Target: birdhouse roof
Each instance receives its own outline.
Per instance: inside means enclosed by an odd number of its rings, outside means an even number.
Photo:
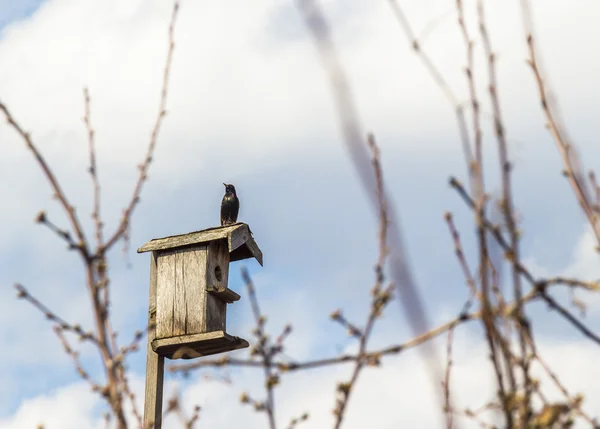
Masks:
[[[190,246],[197,244],[210,242],[223,239],[227,239],[231,262],[255,257],[262,267],[263,263],[262,253],[252,236],[249,226],[244,223],[237,223],[232,225],[210,228],[185,234],[153,239],[139,248],[136,252],[141,253],[151,251],[157,251]]]

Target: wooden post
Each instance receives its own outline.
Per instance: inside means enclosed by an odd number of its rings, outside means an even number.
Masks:
[[[150,288],[149,297],[148,330],[147,359],[146,368],[145,394],[144,411],[144,429],[160,429],[162,425],[162,412],[164,369],[164,357],[155,352],[152,348],[152,342],[155,338],[156,334],[156,301],[157,279],[157,257],[156,252],[152,252],[150,264]]]
[[[144,429],[160,429],[162,425],[162,414],[164,367],[164,359],[189,359],[231,351],[249,346],[247,340],[226,333],[226,306],[240,299],[237,293],[228,288],[228,270],[230,262],[254,257],[262,266],[262,253],[253,238],[249,226],[241,222],[228,226],[212,228],[191,233],[152,240],[138,249],[138,253],[151,252],[146,375],[144,414]]]

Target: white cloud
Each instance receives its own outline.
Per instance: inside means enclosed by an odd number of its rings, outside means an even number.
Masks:
[[[97,395],[91,391],[90,386],[82,382],[78,382],[58,389],[45,395],[41,395],[35,398],[24,401],[14,415],[7,419],[0,420],[0,429],[13,429],[29,427],[34,428],[41,424],[46,428],[82,429],[95,428],[93,413],[98,402]]]

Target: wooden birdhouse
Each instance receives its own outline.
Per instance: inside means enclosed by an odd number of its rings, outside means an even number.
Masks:
[[[155,325],[154,339],[149,340],[153,351],[160,356],[172,359],[200,357],[248,347],[247,340],[227,334],[226,323],[227,305],[240,299],[240,295],[228,288],[229,262],[255,257],[262,266],[262,253],[254,240],[247,224],[237,223],[229,226],[211,228],[186,234],[154,239],[139,248],[138,253],[151,251],[149,326]]]

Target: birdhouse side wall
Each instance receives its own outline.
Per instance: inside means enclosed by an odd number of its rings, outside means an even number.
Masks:
[[[213,241],[208,244],[207,273],[207,285],[213,290],[223,290],[227,288],[228,284],[228,274],[230,258],[227,239]],[[206,317],[205,321],[207,331],[226,330],[226,302],[212,294],[208,294],[206,301]]]
[[[206,286],[207,282],[207,271],[208,245],[204,244],[190,248],[176,249],[159,252],[157,261],[156,338],[162,338],[207,332],[206,320],[207,298]]]

